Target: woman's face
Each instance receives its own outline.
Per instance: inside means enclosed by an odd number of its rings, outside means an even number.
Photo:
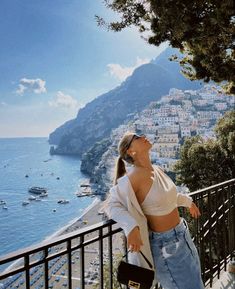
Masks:
[[[132,134],[129,138],[129,149],[128,147],[127,152],[131,155],[132,151],[133,152],[139,153],[147,151],[152,147],[152,145],[148,139],[147,139],[145,135],[141,134],[143,135]]]

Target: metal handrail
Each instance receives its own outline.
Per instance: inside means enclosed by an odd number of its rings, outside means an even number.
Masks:
[[[109,248],[112,244],[112,236],[122,231],[122,228],[112,228],[116,223],[110,219],[108,221],[100,222],[94,225],[76,231],[72,233],[68,233],[43,242],[37,245],[34,245],[24,249],[22,249],[6,255],[0,258],[0,266],[9,262],[16,261],[22,258],[25,259],[19,265],[9,270],[6,270],[0,273],[0,280],[1,280],[19,273],[25,272],[25,288],[30,288],[30,269],[34,268],[41,265],[44,265],[44,281],[43,288],[49,288],[48,271],[48,265],[50,261],[62,256],[67,255],[68,263],[68,272],[67,272],[69,283],[67,288],[72,288],[71,261],[71,254],[79,249],[81,269],[81,281],[80,287],[85,289],[84,274],[85,276],[84,264],[85,248],[91,244],[99,241],[100,270],[100,274],[103,275],[103,266],[104,264],[102,248],[103,241],[107,238],[109,241]],[[30,262],[30,255],[43,253],[41,257]],[[58,252],[49,249],[58,246],[66,244],[64,248]],[[85,236],[95,232],[99,234],[97,236],[90,239],[85,240]],[[112,247],[109,251],[109,257],[112,262]],[[71,244],[74,240],[76,244]]]
[[[25,272],[25,281],[24,288],[29,289],[32,287],[32,281],[31,270],[36,270],[40,267],[40,274],[43,274],[43,285],[37,287],[48,289],[50,285],[50,278],[51,262],[60,258],[66,258],[67,267],[68,289],[73,288],[72,269],[72,259],[75,252],[79,252],[80,284],[81,289],[86,288],[85,276],[86,258],[86,254],[85,249],[92,244],[98,242],[99,264],[99,288],[104,289],[106,281],[104,275],[104,265],[107,264],[109,289],[114,288],[114,279],[113,274],[115,270],[114,264],[113,236],[123,231],[113,220],[107,220],[96,224],[40,243],[40,244],[31,246],[0,257],[0,266],[12,262],[19,261],[17,266],[11,268],[0,273],[0,280],[4,280],[2,288],[9,288],[10,284],[17,283],[19,279],[22,280],[22,273]],[[202,275],[205,285],[209,284],[212,287],[214,277],[219,277],[222,270],[226,270],[228,261],[231,259],[235,249],[235,226],[234,222],[235,218],[235,178],[231,180],[199,190],[190,194],[202,213],[202,215],[199,219],[191,220],[186,210],[181,210],[181,213],[188,221],[194,241],[198,249],[202,267]],[[108,254],[107,263],[104,259],[104,243],[107,242]],[[88,238],[92,233],[92,237]]]
[[[228,261],[231,260],[235,252],[235,178],[191,193],[190,195],[199,208],[201,213],[201,217],[195,220],[190,220],[184,209],[182,215],[188,220],[190,227],[192,236],[199,252],[202,270],[202,276],[205,286],[210,285],[211,288],[216,277],[219,278],[222,270],[227,270]]]

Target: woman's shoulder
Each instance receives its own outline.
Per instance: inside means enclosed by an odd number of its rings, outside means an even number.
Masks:
[[[164,169],[160,166],[155,164],[154,166],[153,164],[153,168],[154,168],[163,172],[164,172]]]
[[[127,176],[130,182],[132,187],[135,192],[139,190],[139,188],[144,180],[145,176],[144,178],[143,172],[139,169],[137,168],[133,168],[132,170],[127,173]]]

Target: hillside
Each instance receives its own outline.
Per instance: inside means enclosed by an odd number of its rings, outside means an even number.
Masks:
[[[98,97],[89,103],[83,108],[79,110],[76,118],[65,123],[50,134],[49,139],[50,144],[56,145],[56,147],[52,152],[58,154],[75,154],[80,156],[94,145],[97,141],[101,141],[104,138],[108,137],[112,129],[117,127],[126,120],[131,118],[133,114],[140,111],[152,101],[156,101],[163,95],[168,93],[169,89],[173,87],[181,89],[196,89],[200,87],[199,82],[193,82],[183,77],[180,71],[179,65],[168,60],[168,56],[176,52],[172,49],[168,49],[150,63],[141,66],[136,69],[131,76],[126,79],[121,85],[110,91]]]

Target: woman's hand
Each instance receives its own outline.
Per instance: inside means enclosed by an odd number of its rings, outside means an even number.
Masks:
[[[193,218],[197,218],[201,216],[201,214],[198,208],[194,202],[192,202],[192,204],[190,208],[189,207],[189,211],[191,215]]]
[[[138,226],[137,226],[128,234],[127,239],[127,248],[130,249],[131,252],[138,252],[140,251],[140,247],[144,244],[143,243],[141,239],[140,231]]]

